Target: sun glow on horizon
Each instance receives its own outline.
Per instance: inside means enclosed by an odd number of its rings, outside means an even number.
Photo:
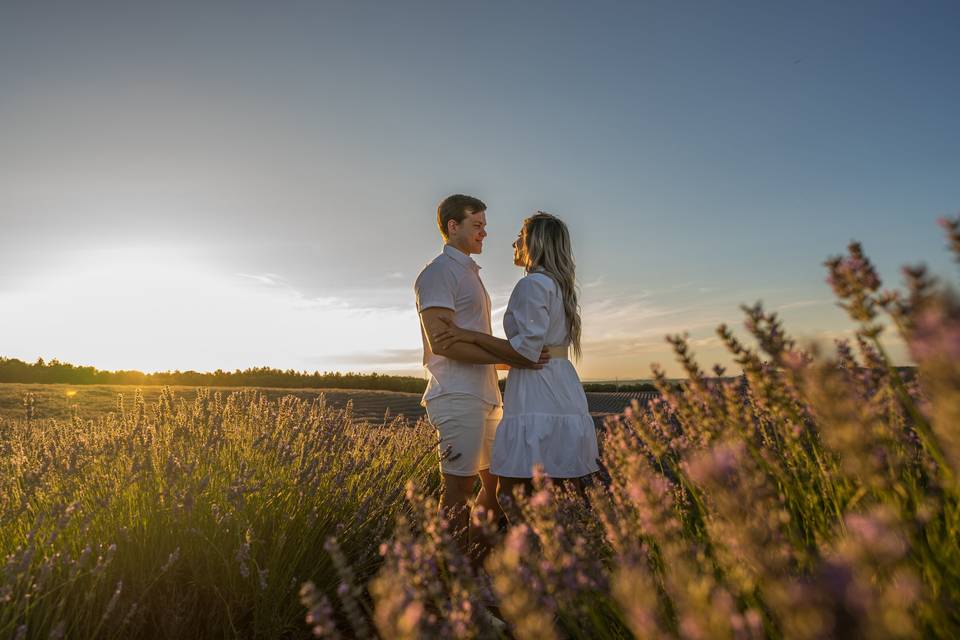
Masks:
[[[92,252],[85,260],[60,267],[21,290],[0,293],[0,308],[8,320],[9,329],[0,340],[0,354],[31,359],[39,355],[107,370],[134,369],[143,371],[241,369],[256,366],[313,370],[337,369],[342,360],[362,362],[365,353],[390,352],[412,357],[409,348],[420,343],[415,314],[411,311],[366,308],[331,297],[309,298],[278,279],[225,272],[179,251],[156,249],[127,249]]]
[[[142,247],[78,252],[20,282],[17,289],[0,291],[0,316],[4,321],[0,339],[0,355],[32,362],[40,357],[103,370],[175,371],[227,371],[263,366],[301,371],[350,371],[422,376],[419,324],[408,284],[397,280],[381,291],[341,288],[340,293],[306,295],[281,274],[223,267],[200,251]],[[720,292],[695,304],[681,298],[682,291],[634,291],[607,285],[589,289],[584,298],[584,359],[575,364],[583,380],[637,379],[650,377],[649,362],[660,362],[670,375],[683,375],[662,336],[679,330],[690,331],[690,344],[704,364],[722,363],[731,374],[737,371],[713,330],[719,324],[741,325],[734,292]],[[813,339],[829,344],[836,338],[848,337],[850,328],[832,302],[821,298],[770,306],[781,310],[788,330],[802,342]],[[494,334],[503,337],[500,320],[509,289],[495,291]],[[888,344],[898,362],[905,362],[902,344]]]

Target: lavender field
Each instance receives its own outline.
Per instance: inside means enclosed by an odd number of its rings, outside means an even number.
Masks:
[[[906,290],[886,292],[858,244],[827,263],[829,282],[857,328],[856,339],[819,354],[792,341],[775,315],[758,306],[745,308],[749,344],[724,327],[717,330],[745,375],[731,379],[703,372],[681,335],[669,338],[689,377],[680,389],[655,370],[661,396],[607,419],[601,431],[602,470],[582,495],[539,477],[533,495],[516,497],[525,522],[507,531],[478,515],[498,542],[482,568],[471,566],[436,513],[436,434],[424,421],[364,416],[317,398],[271,397],[256,391],[183,395],[165,389],[148,401],[141,395],[91,413],[44,419],[26,392],[15,415],[0,417],[0,638],[322,637],[338,638],[951,638],[960,636],[960,307],[956,295],[918,268],[905,269]],[[882,347],[884,335],[903,338],[918,366],[910,375],[894,368]],[[944,223],[952,249],[960,261],[960,219]]]

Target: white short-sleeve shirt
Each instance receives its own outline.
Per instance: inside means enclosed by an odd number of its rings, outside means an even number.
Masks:
[[[492,334],[490,298],[479,276],[480,267],[469,256],[449,245],[445,245],[443,252],[432,261],[421,271],[414,286],[418,313],[434,306],[453,310],[455,323],[465,329]],[[423,347],[423,363],[429,373],[429,381],[422,400],[423,405],[430,399],[449,393],[463,393],[473,395],[495,406],[502,404],[495,366],[460,362],[433,353],[421,321],[421,332]]]

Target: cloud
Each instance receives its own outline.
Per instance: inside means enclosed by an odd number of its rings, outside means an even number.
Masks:
[[[289,279],[276,273],[251,274],[245,273],[236,273],[235,275],[246,280],[285,292],[291,298],[294,309],[303,310],[331,309],[348,310],[361,313],[366,312],[392,312],[401,313],[413,306],[392,301],[402,294],[408,298],[408,287],[357,288],[338,291],[336,295],[309,295],[301,288],[293,285]]]
[[[664,339],[654,339],[638,340],[625,337],[623,338],[611,338],[598,340],[584,341],[583,346],[585,357],[589,358],[618,357],[626,357],[653,353],[668,350]]]
[[[676,286],[656,288],[615,289],[611,286],[601,286],[584,293],[583,313],[584,333],[583,341],[584,361],[578,368],[585,378],[636,377],[648,374],[650,364],[658,362],[663,364],[668,375],[682,375],[682,370],[674,361],[673,349],[664,338],[668,335],[687,334],[689,344],[703,364],[717,362],[727,365],[732,364],[721,340],[714,333],[720,323],[738,327],[743,316],[737,304],[740,292],[716,289],[701,291],[692,283],[682,283]]]
[[[808,300],[802,300],[794,302],[782,304],[775,307],[774,310],[779,312],[792,309],[810,307],[823,305],[833,303],[834,299],[812,299]]]
[[[708,336],[694,339],[692,338],[687,341],[692,348],[714,348],[723,346],[723,342],[718,335]]]
[[[581,289],[592,289],[601,286],[605,283],[605,279],[603,274],[595,279],[581,284]]]
[[[275,274],[267,274],[257,275],[253,274],[237,273],[236,275],[243,278],[249,279],[262,284],[270,286],[280,286],[281,284],[279,281],[280,277]]]
[[[338,353],[327,355],[306,357],[303,362],[310,366],[320,366],[338,368],[350,368],[362,370],[377,370],[390,369],[409,370],[413,372],[422,372],[422,348],[389,348],[385,349]]]
[[[828,343],[831,345],[838,340],[848,340],[855,342],[857,328],[852,326],[845,329],[827,330],[821,330],[808,334],[799,334],[799,340],[812,341],[824,344]],[[901,335],[897,332],[889,328],[880,335],[881,342],[886,346],[903,347],[906,343]]]
[[[631,339],[655,337],[659,339],[668,334],[712,328],[739,313],[734,306],[718,302],[689,300],[669,301],[665,295],[648,291],[641,291],[631,294],[610,296],[584,304],[583,317],[585,332],[596,340],[612,338]]]

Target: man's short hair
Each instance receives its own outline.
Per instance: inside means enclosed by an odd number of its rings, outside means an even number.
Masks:
[[[479,199],[471,196],[460,194],[455,194],[447,197],[439,203],[437,214],[437,222],[441,233],[445,240],[448,238],[447,224],[451,220],[461,223],[467,215],[471,215],[487,209],[486,205]]]

